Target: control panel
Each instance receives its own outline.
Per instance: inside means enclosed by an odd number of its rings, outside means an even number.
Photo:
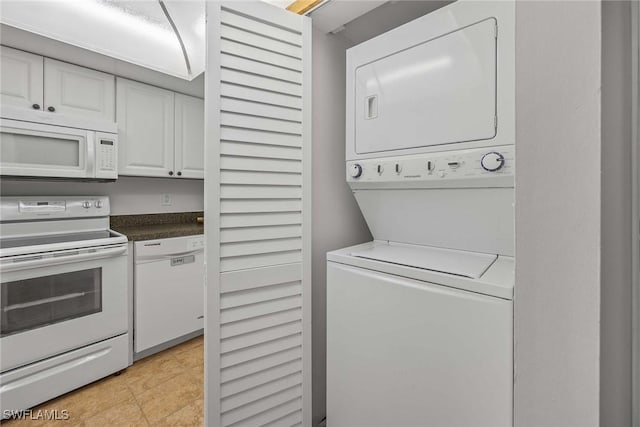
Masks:
[[[2,222],[19,221],[34,219],[60,219],[90,217],[108,217],[110,213],[109,197],[105,196],[94,196],[46,197],[28,196],[26,197],[4,197],[0,199],[0,217]]]
[[[433,182],[457,180],[479,180],[499,177],[512,178],[515,170],[515,146],[502,146],[498,147],[443,152],[397,157],[390,157],[352,161],[347,161],[347,182],[352,183],[362,182],[367,183],[397,183],[414,181],[419,182]]]
[[[117,135],[102,133],[97,133],[96,138],[96,178],[111,179],[117,179],[117,166],[118,162],[117,143]]]

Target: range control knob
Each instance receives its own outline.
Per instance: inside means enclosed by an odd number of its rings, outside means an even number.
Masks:
[[[86,201],[82,202],[82,207],[86,209],[89,209],[92,205],[93,204],[89,201]]]
[[[361,176],[362,174],[362,167],[360,164],[354,163],[349,166],[349,173],[352,178],[357,178]]]
[[[484,155],[481,160],[481,165],[483,169],[490,172],[494,172],[499,170],[504,166],[505,160],[503,155],[497,152],[489,152]]]
[[[96,200],[94,204],[95,207],[99,209],[103,207],[103,202],[100,200]]]

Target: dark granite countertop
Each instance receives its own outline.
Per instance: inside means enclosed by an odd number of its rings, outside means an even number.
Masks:
[[[197,223],[197,217],[204,216],[203,212],[187,212],[183,213],[151,214],[110,216],[110,225],[112,229],[127,236],[129,241],[133,241],[150,240],[204,234],[204,229],[203,225]]]

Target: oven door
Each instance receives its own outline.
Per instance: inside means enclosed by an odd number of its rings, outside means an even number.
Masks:
[[[2,119],[0,123],[0,174],[7,176],[70,178],[94,178],[94,132],[77,129],[12,120]]]
[[[66,251],[43,259],[38,256],[20,257],[18,262],[3,260],[1,269],[0,316],[0,371],[2,372],[125,333],[128,327],[127,268],[127,248],[125,244],[116,247],[93,249],[80,253],[76,251]]]

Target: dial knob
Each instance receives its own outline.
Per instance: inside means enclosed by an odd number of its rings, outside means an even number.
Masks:
[[[94,204],[95,207],[99,209],[102,208],[103,204],[104,203],[100,200],[96,200]]]
[[[90,208],[92,204],[91,203],[90,201],[86,201],[82,202],[82,207],[86,209]]]
[[[359,164],[355,163],[349,166],[349,173],[352,178],[357,178],[361,176],[362,174],[362,166]]]
[[[505,160],[503,155],[497,152],[489,152],[484,155],[481,160],[481,165],[483,169],[487,171],[494,172],[502,168],[504,165]]]

